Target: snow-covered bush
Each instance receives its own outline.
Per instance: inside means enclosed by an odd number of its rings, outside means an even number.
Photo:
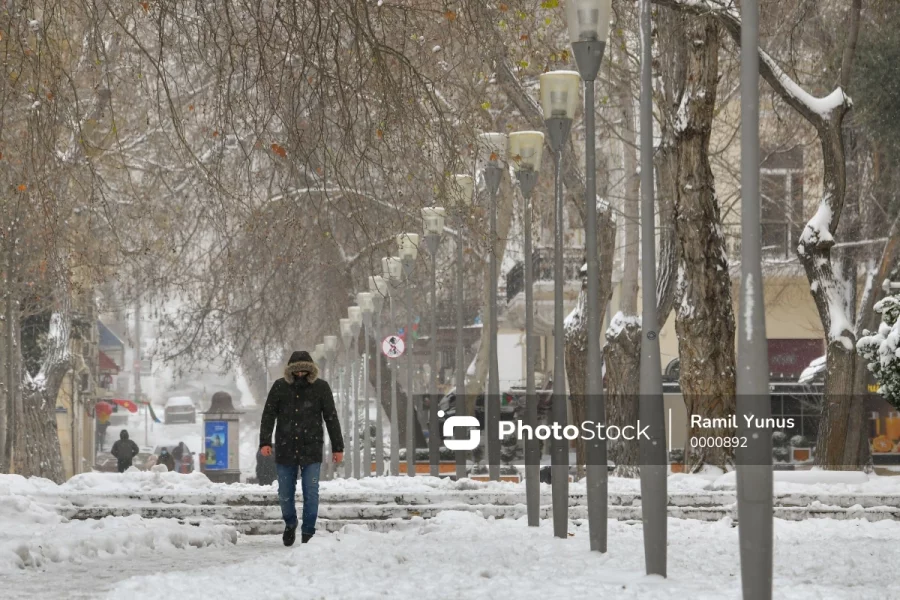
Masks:
[[[867,361],[867,366],[880,384],[879,393],[895,407],[900,408],[900,350],[898,346],[900,342],[900,296],[889,296],[875,304],[874,310],[882,316],[882,321],[876,334],[864,329],[863,336],[857,341],[857,349],[861,358]]]

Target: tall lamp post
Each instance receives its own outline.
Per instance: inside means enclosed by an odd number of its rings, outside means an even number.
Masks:
[[[353,381],[351,363],[351,346],[353,338],[353,330],[350,318],[340,318],[339,325],[342,339],[345,350],[345,365],[344,370],[348,371],[348,376],[341,379],[347,381],[347,385],[342,385],[343,392],[342,397],[342,420],[345,429],[348,433],[352,432],[350,417],[350,401],[351,395],[350,391],[353,387]],[[351,478],[351,462],[345,455],[344,466],[344,478]]]
[[[381,318],[384,301],[388,294],[387,283],[380,274],[368,277],[368,286],[371,293],[374,307],[374,329],[373,336],[375,349],[374,354],[376,369],[376,434],[375,441],[375,477],[384,475],[382,396],[382,372],[380,350],[380,345],[382,333]]]
[[[330,438],[325,441],[323,451],[323,456],[324,468],[322,472],[322,479],[327,480],[332,479],[332,472],[331,449]],[[321,375],[324,379],[328,366],[323,342],[315,346],[312,354],[313,362],[322,365],[321,371]]]
[[[456,264],[456,355],[455,416],[465,416],[465,382],[467,366],[465,362],[465,353],[463,336],[464,332],[464,249],[463,234],[466,210],[471,206],[474,189],[474,182],[472,176],[461,174],[455,176],[452,182],[449,197],[457,217]],[[467,477],[467,460],[465,451],[456,451],[456,476],[458,480]]]
[[[508,143],[506,135],[499,133],[481,133],[479,137],[479,148],[483,165],[483,174],[490,198],[490,240],[488,302],[489,308],[489,358],[488,389],[485,400],[486,440],[489,477],[491,481],[500,481],[500,450],[499,427],[500,395],[499,381],[497,303],[498,258],[496,254],[497,238],[497,197],[502,178]]]
[[[351,368],[353,386],[351,408],[353,427],[353,459],[352,463],[353,475],[355,479],[360,479],[360,428],[359,407],[360,401],[359,396],[361,379],[359,366],[358,345],[358,338],[363,319],[361,306],[350,306],[347,311],[352,333],[351,350],[352,357]]]
[[[537,427],[537,399],[535,385],[535,345],[533,333],[534,322],[533,289],[532,212],[531,196],[539,176],[545,134],[535,131],[525,131],[509,134],[509,154],[523,197],[525,320],[526,362],[526,408],[525,421],[532,431]],[[529,526],[538,527],[540,520],[540,447],[538,439],[525,439],[526,496],[528,520]]]
[[[397,236],[398,253],[401,263],[406,284],[405,297],[407,308],[406,343],[407,363],[407,413],[406,417],[407,431],[407,474],[410,478],[415,476],[415,409],[413,391],[412,331],[413,325],[413,311],[411,291],[411,276],[415,267],[415,263],[418,253],[419,235],[414,233],[402,233]]]
[[[759,41],[759,8],[757,0],[743,0],[741,7],[741,188],[742,204],[741,217],[741,292],[736,389],[737,393],[738,435],[748,440],[747,447],[737,448],[737,498],[743,598],[750,600],[768,600],[772,598],[773,570],[773,486],[771,434],[768,429],[747,427],[746,416],[767,419],[771,412],[762,271],[760,208],[759,83],[758,45]]]
[[[368,348],[369,337],[372,332],[372,320],[375,309],[373,297],[370,292],[359,292],[356,297],[357,303],[361,307],[364,327],[364,349],[362,361],[362,407],[363,415],[362,422],[364,427],[363,444],[362,476],[368,478],[371,474],[371,454],[372,444],[370,426],[368,384],[369,373],[368,368],[369,361]]]
[[[391,406],[390,413],[391,435],[391,449],[390,470],[391,476],[397,476],[399,472],[399,423],[397,393],[397,372],[398,368],[396,361],[392,359],[390,363],[391,367]],[[383,278],[388,282],[389,290],[389,307],[390,325],[392,332],[396,329],[393,298],[393,291],[397,289],[397,285],[402,278],[402,264],[399,257],[386,257],[382,259]]]
[[[656,329],[658,322],[656,287],[655,239],[652,90],[652,48],[650,6],[649,0],[640,0],[641,76],[640,113],[641,190],[642,318],[643,338],[641,344],[639,399],[639,420],[648,427],[648,439],[640,439],[640,469],[645,566],[647,574],[667,576],[667,464],[664,407],[659,340]]]
[[[436,282],[437,254],[443,232],[445,215],[445,209],[441,207],[428,207],[422,209],[426,243],[428,247],[431,258],[431,341],[429,389],[429,453],[430,475],[439,477],[439,452],[441,436],[439,430],[438,413],[438,401],[436,385],[437,369],[437,327]]]
[[[595,423],[605,423],[605,416],[602,382],[602,358],[600,344],[601,328],[599,286],[599,265],[597,231],[596,166],[595,141],[595,79],[600,67],[608,35],[611,0],[569,0],[567,4],[568,24],[574,57],[584,85],[585,153],[585,177],[587,280],[587,378],[586,387],[588,420]],[[607,506],[608,484],[606,441],[596,436],[586,443],[587,463],[586,467],[590,546],[592,551],[607,552]]]
[[[578,101],[579,73],[571,71],[555,71],[540,75],[540,98],[551,148],[554,154],[555,179],[554,190],[555,203],[554,262],[554,355],[552,416],[555,423],[560,427],[565,427],[568,421],[564,353],[564,300],[563,289],[565,282],[563,257],[564,211],[561,171],[562,151],[569,136]],[[565,438],[553,441],[551,453],[551,476],[554,536],[567,539],[569,443]]]

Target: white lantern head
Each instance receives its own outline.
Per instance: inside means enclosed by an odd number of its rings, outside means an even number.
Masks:
[[[348,317],[352,325],[360,326],[362,322],[362,310],[360,306],[350,306],[347,311],[348,313]]]
[[[352,324],[350,318],[339,318],[339,324],[341,335],[345,340],[352,338]]]
[[[337,336],[327,335],[323,337],[324,343],[324,350],[328,353],[337,352],[338,340]]]
[[[383,276],[387,281],[398,282],[402,280],[402,262],[400,257],[395,256],[393,257],[386,257],[382,259]]]
[[[537,131],[524,131],[509,134],[509,150],[511,163],[516,171],[529,169],[536,171],[540,170],[544,141],[544,133]]]
[[[507,135],[500,133],[482,133],[478,135],[478,145],[479,155],[485,163],[499,164],[505,161],[507,152]]]
[[[474,187],[473,179],[470,175],[460,174],[456,174],[450,184],[450,188],[449,199],[451,206],[458,207],[471,205]]]
[[[370,292],[375,296],[387,297],[389,294],[389,287],[385,278],[380,275],[375,275],[368,278],[368,287]],[[382,259],[382,264],[386,259]]]
[[[445,209],[441,207],[426,207],[421,210],[424,223],[424,228],[426,235],[442,235],[444,227],[445,215]]]
[[[540,75],[540,99],[545,119],[556,118],[562,118],[573,119],[580,99],[578,92],[581,80],[579,73],[575,71],[553,71]]]
[[[401,260],[415,261],[418,255],[419,235],[414,233],[402,233],[397,236],[396,239],[398,247],[398,254]]]
[[[370,314],[374,313],[374,304],[373,297],[372,293],[368,292],[361,292],[357,294],[356,299],[357,303],[361,309],[363,314]]]
[[[314,362],[321,361],[325,356],[325,351],[324,344],[316,344],[313,354]]]
[[[606,42],[608,37],[611,8],[611,0],[567,0],[567,18],[571,44],[582,41],[595,41]]]

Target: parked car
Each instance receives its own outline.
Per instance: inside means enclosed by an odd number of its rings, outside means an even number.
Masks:
[[[196,417],[197,411],[193,401],[189,396],[175,396],[167,399],[164,410],[165,424],[182,423],[196,423]]]
[[[175,460],[176,471],[180,473],[192,473],[194,469],[194,453],[190,451],[186,444],[182,442],[178,444],[166,444],[158,446],[153,450],[153,454],[158,457],[163,448],[167,448],[169,452]]]
[[[139,453],[133,460],[133,466],[142,471],[148,471],[156,464],[158,456],[154,452],[152,448],[146,447],[139,447]]]

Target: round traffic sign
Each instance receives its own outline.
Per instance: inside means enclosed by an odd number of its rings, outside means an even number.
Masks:
[[[405,348],[405,343],[403,339],[396,335],[392,335],[385,337],[382,343],[382,350],[384,355],[388,358],[398,358],[404,354]]]

